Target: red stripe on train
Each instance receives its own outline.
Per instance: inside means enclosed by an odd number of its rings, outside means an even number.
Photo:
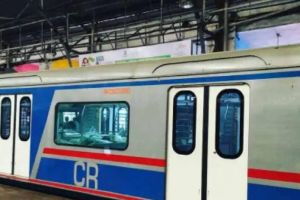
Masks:
[[[46,154],[51,155],[62,156],[73,157],[90,159],[101,160],[116,162],[124,163],[128,163],[142,165],[160,167],[165,167],[166,165],[166,161],[162,159],[153,158],[149,158],[132,156],[119,155],[90,152],[79,151],[50,148],[44,148],[43,153]]]
[[[300,183],[300,173],[283,172],[279,171],[275,171],[259,169],[248,169],[248,177],[250,178],[263,179],[267,180],[278,181],[294,183]]]

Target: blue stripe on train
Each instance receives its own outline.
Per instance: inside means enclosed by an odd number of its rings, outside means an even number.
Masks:
[[[114,166],[102,164],[97,164],[98,170],[98,189],[101,190],[151,199],[159,200],[164,199],[165,189],[165,175],[163,172],[159,172],[123,167]],[[71,185],[75,185],[74,178],[78,181],[85,181],[83,188],[87,186],[86,182],[87,164],[83,169],[81,165],[77,169],[77,174],[74,174],[75,161],[49,158],[42,158],[36,179],[40,179],[48,181],[62,183]],[[296,200],[300,199],[300,190],[256,184],[248,184],[248,200]],[[89,188],[95,188],[95,182],[91,179],[89,182]],[[91,168],[90,173],[93,177],[95,170]]]
[[[270,186],[255,184],[249,184],[248,187],[248,200],[299,200],[300,198],[300,190],[295,189],[285,188],[280,187]]]
[[[31,150],[30,157],[30,174],[31,174],[36,157],[37,152],[39,148],[40,143],[46,123],[47,117],[48,119],[48,114],[50,110],[50,106],[53,98],[54,90],[50,89],[36,89],[32,91],[31,92],[33,96],[33,107],[34,109],[32,115],[32,122],[33,126],[32,127],[31,145],[30,152]]]
[[[165,173],[161,172],[123,167],[100,164],[91,163],[98,167],[98,180],[97,178],[98,189],[106,191],[140,197],[150,199],[162,200],[164,197]],[[75,181],[84,183],[83,187],[87,187],[87,175],[88,167],[87,162],[83,163],[86,165],[77,165],[77,172],[75,175],[75,161],[49,158],[42,158],[38,170],[37,179],[40,179],[53,182],[57,182],[71,185],[75,185]],[[92,177],[89,182],[89,188],[94,189],[96,184]],[[91,166],[90,171],[91,176],[95,175],[95,169]]]

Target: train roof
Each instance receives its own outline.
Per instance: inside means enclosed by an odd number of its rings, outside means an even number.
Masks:
[[[213,53],[197,56],[191,56],[156,60],[140,62],[136,62],[121,64],[106,65],[60,70],[51,70],[32,73],[32,72],[5,74],[0,75],[0,87],[27,86],[45,84],[56,84],[73,83],[93,81],[148,78],[176,76],[209,74],[262,70],[298,67],[300,66],[300,45],[294,45],[290,46],[283,46],[275,48],[256,49],[252,50]]]

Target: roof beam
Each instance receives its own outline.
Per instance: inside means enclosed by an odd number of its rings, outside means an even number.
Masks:
[[[55,35],[56,34],[58,37],[59,41],[62,45],[64,49],[66,56],[67,57],[69,66],[72,67],[71,56],[71,52],[70,54],[71,48],[68,43],[69,42],[65,42],[63,38],[65,37],[59,32],[57,28],[52,22],[45,12],[44,11],[44,10],[37,6],[35,6],[35,10],[45,19],[48,24],[52,29]]]
[[[32,4],[34,1],[35,0],[27,0],[27,2],[25,6],[26,7],[23,7],[19,13],[17,15],[15,19],[17,20],[20,19],[20,18],[25,12]]]

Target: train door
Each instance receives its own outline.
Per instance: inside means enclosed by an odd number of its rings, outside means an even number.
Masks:
[[[169,106],[168,119],[169,117],[168,130],[167,167],[167,193],[166,191],[167,200],[178,200],[187,199],[191,200],[196,199],[201,199],[202,158],[202,137],[198,137],[203,133],[203,118],[204,96],[204,87],[193,87],[189,88],[174,88],[169,91]]]
[[[167,166],[167,179],[166,194],[167,200],[187,199],[192,200],[220,200],[224,199],[241,200],[247,200],[248,136],[249,94],[249,89],[247,85],[238,85],[236,86],[212,86],[184,88],[174,88],[170,90],[169,95],[168,131]]]
[[[0,96],[0,114],[1,112],[0,119],[0,157],[1,161],[0,168],[0,173],[5,174],[10,174],[12,173],[13,153],[13,148],[14,128],[13,130],[14,124],[15,96],[11,95],[6,95],[8,96]]]
[[[25,177],[29,177],[30,169],[30,151],[31,129],[31,124],[32,102],[32,95],[17,95],[16,98],[16,111],[15,130],[15,134],[14,157],[14,162],[13,169],[12,171],[13,175]]]
[[[1,101],[0,110],[1,115],[0,122],[0,157],[1,155],[0,173],[25,177],[29,177],[30,157],[30,143],[31,121],[31,107],[32,95],[8,95],[6,96],[0,96],[0,103]]]

